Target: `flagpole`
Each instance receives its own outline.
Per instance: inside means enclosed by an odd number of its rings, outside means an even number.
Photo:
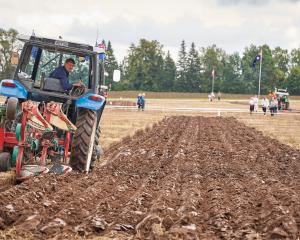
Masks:
[[[98,25],[97,28],[96,41],[95,45],[97,48],[98,44],[99,30],[99,29]]]
[[[262,68],[262,62],[263,58],[262,55],[262,50],[261,48],[260,56],[261,60],[260,58],[260,65],[259,80],[258,95],[258,99],[260,99],[261,89],[261,82]]]
[[[214,92],[214,88],[215,74],[214,70],[213,68],[212,81],[212,94]]]

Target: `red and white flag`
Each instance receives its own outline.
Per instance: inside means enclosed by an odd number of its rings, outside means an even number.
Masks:
[[[98,46],[98,47],[103,49],[106,50],[106,47],[104,43],[100,43]]]

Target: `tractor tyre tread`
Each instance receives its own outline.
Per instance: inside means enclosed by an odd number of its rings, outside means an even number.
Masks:
[[[71,148],[70,165],[73,169],[81,172],[85,171],[85,168],[87,163],[90,146],[90,144],[94,123],[96,120],[97,122],[97,117],[96,112],[86,109],[80,109],[78,115],[77,119],[76,124],[77,129],[74,134],[72,143]],[[95,141],[97,137],[97,133],[95,133],[95,139],[92,140]],[[92,154],[91,163],[93,160],[93,156]]]

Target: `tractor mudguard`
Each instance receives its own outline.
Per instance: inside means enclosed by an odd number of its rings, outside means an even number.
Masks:
[[[77,108],[82,108],[89,109],[95,111],[97,111],[104,107],[106,99],[105,101],[105,98],[103,96],[92,93],[88,93],[84,95],[76,100],[76,104],[75,102]]]
[[[28,93],[28,92],[24,86],[18,81],[9,79],[4,79],[6,80],[2,80],[0,84],[0,95],[2,95],[8,97],[15,97],[21,99],[27,99]]]

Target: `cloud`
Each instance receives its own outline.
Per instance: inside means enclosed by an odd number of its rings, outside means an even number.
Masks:
[[[259,6],[260,5],[264,5],[276,2],[287,3],[293,3],[300,2],[300,0],[217,0],[218,3],[222,5],[229,5],[246,4]]]
[[[187,0],[183,1],[175,0],[146,0],[130,0],[122,1],[112,0],[108,1],[100,0],[66,0],[62,1],[58,0],[47,1],[31,0],[22,1],[14,0],[0,0],[0,27],[8,28],[13,27],[23,33],[30,34],[33,28],[37,34],[52,37],[62,35],[65,39],[92,44],[95,44],[97,28],[99,28],[99,39],[111,40],[116,54],[120,61],[125,54],[130,44],[138,42],[140,38],[144,38],[161,41],[166,50],[170,50],[175,58],[181,41],[184,38],[188,44],[195,42],[198,47],[216,44],[229,52],[240,51],[251,44],[268,44],[273,47],[278,46],[285,48],[299,47],[300,31],[300,17],[299,12],[300,0],[269,0],[265,1],[251,0],[216,0],[212,1],[198,0]]]

